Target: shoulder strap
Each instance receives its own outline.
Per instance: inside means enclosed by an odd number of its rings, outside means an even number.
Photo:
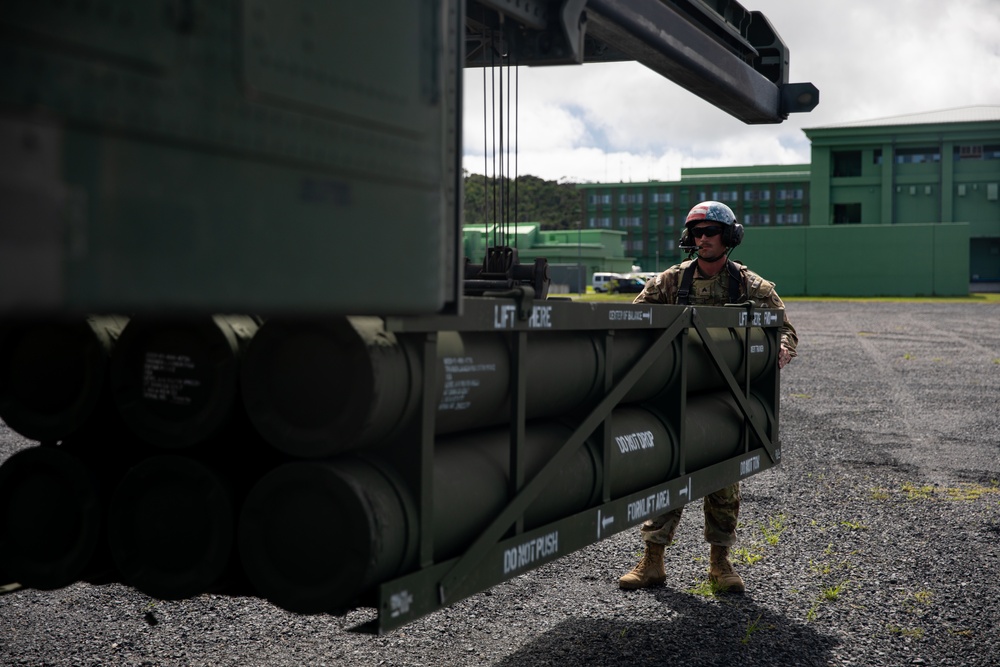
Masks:
[[[729,276],[729,303],[741,303],[741,286],[743,282],[739,265],[731,260],[727,260],[727,269]]]
[[[680,305],[689,305],[689,297],[693,281],[695,269],[697,262],[692,262],[683,272],[679,287],[676,296],[676,303]]]

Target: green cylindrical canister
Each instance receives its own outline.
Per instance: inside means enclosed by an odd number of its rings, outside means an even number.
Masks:
[[[389,468],[351,456],[327,461],[301,461],[287,464],[267,474],[249,494],[239,521],[239,552],[251,581],[262,595],[292,612],[315,613],[339,609],[376,584],[415,567],[418,538],[412,497]],[[460,554],[509,502],[509,431],[501,427],[442,438],[436,443],[433,482],[433,549],[435,562]],[[612,436],[611,484],[615,497],[667,480],[676,466],[676,440],[657,415],[640,408],[621,408],[614,413]],[[525,510],[524,527],[530,529],[586,509],[600,499],[600,448],[591,440],[582,444]],[[574,432],[570,425],[550,421],[528,425],[523,455],[526,481],[532,479]]]
[[[675,476],[678,462],[678,441],[676,433],[658,414],[644,407],[623,406],[614,411],[612,417],[612,440],[609,467],[611,499],[614,499],[668,480]]]
[[[113,412],[107,378],[110,356],[115,343],[128,320],[117,316],[93,316],[74,321],[65,321],[12,323],[0,328],[0,416],[7,425],[27,438],[42,441],[57,441],[80,432]]]
[[[434,467],[433,539],[435,560],[443,560],[461,553],[510,500],[509,485],[510,429],[495,428],[442,438],[436,445]],[[599,455],[591,442],[584,442],[525,510],[524,527],[530,529],[586,508],[599,497]],[[526,430],[523,448],[525,480],[531,480],[573,433],[570,426],[554,422],[532,423]]]
[[[112,357],[111,375],[114,400],[125,423],[143,440],[163,448],[183,448],[205,441],[223,430],[242,409],[239,393],[240,356],[259,326],[255,318],[241,315],[217,315],[211,317],[171,320],[133,318],[124,329]]]
[[[684,419],[685,432],[683,445],[687,472],[693,472],[737,455],[741,452],[745,426],[743,416],[735,400],[728,392],[714,392],[688,397]],[[751,413],[757,423],[766,424],[767,431],[774,433],[774,419],[772,413],[758,397],[752,394],[747,401]],[[750,431],[750,448],[759,447],[760,442]]]
[[[93,574],[103,566],[101,557],[104,544],[104,509],[102,503],[101,481],[95,471],[80,458],[61,447],[38,446],[16,452],[0,467],[0,568],[23,586],[48,590],[62,587]]]
[[[412,362],[394,334],[385,331],[382,319],[373,317],[352,317],[303,322],[291,320],[271,319],[261,326],[245,354],[242,381],[243,400],[252,423],[261,435],[276,448],[294,456],[318,458],[331,455],[386,436],[396,428],[402,418],[416,408],[414,376],[419,377],[419,369],[411,369]]]
[[[717,389],[725,387],[725,381],[711,360],[708,350],[700,336],[695,330],[689,330],[688,339],[688,357],[687,386],[688,392],[697,392]],[[722,365],[729,369],[739,384],[744,380],[742,366],[746,349],[745,342],[747,329],[707,328],[708,334],[720,354]],[[767,370],[776,367],[776,351],[763,329],[750,328],[749,355],[750,376],[752,380],[758,378]]]
[[[296,461],[276,468],[263,477],[248,495],[240,514],[238,536],[239,554],[248,577],[256,592],[281,607],[297,613],[337,612],[370,586],[391,576],[408,560],[408,547],[412,551],[414,522],[406,516],[413,501],[400,497],[405,491],[371,463],[351,457],[334,461]]]
[[[238,499],[232,482],[207,464],[184,456],[168,454],[150,457],[132,468],[118,484],[112,496],[108,513],[108,537],[112,556],[124,581],[152,597],[163,599],[181,599],[220,588],[232,574],[235,563],[235,524]]]

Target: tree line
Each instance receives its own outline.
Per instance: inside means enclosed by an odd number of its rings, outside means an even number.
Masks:
[[[510,222],[538,222],[545,230],[577,229],[581,214],[581,193],[573,183],[560,183],[529,175],[519,176],[513,180],[508,178],[496,179],[464,171],[464,215],[466,224],[486,224]]]

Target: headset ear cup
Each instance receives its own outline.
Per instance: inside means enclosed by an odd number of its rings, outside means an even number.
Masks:
[[[685,228],[680,238],[680,246],[691,246],[692,244],[691,240],[690,231],[688,228]]]
[[[742,224],[736,222],[727,228],[727,235],[729,238],[724,242],[727,247],[734,248],[742,242],[744,234],[744,228]]]

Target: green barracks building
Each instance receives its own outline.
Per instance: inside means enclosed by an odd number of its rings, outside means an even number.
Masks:
[[[625,265],[639,265],[644,272],[662,270],[682,259],[677,244],[687,211],[697,202],[711,198],[729,204],[746,228],[745,241],[731,255],[776,282],[782,295],[967,295],[971,283],[1000,283],[1000,106],[978,106],[811,128],[804,131],[812,143],[811,164],[682,169],[680,181],[578,185],[582,198],[582,229],[578,232],[531,232],[540,246],[521,246],[520,260],[545,255],[553,265],[577,262],[585,267],[587,282],[594,271],[621,271]],[[612,246],[620,239],[622,253]],[[595,244],[609,244],[603,253]]]

